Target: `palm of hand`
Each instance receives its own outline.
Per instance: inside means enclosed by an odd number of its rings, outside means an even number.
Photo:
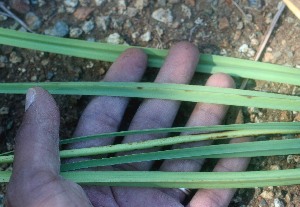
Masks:
[[[85,192],[76,184],[65,180],[59,176],[59,170],[60,164],[58,147],[59,129],[59,113],[54,100],[47,92],[39,88],[29,90],[26,97],[26,111],[23,122],[16,137],[15,159],[13,173],[8,189],[7,198],[8,206],[100,206],[131,206],[182,206],[186,195],[178,189],[129,188],[121,187],[106,187],[88,186],[84,187]],[[112,97],[97,97],[88,105],[80,119],[74,135],[78,136],[117,131],[128,102],[128,98]],[[160,71],[155,81],[186,84],[190,81],[198,60],[198,53],[196,48],[188,43],[179,43],[171,49],[168,57],[163,67]],[[145,100],[139,108],[129,128],[130,130],[147,128],[170,127],[175,117],[180,104],[176,101],[158,100]],[[146,56],[139,49],[129,49],[111,66],[103,81],[139,81],[146,67]],[[227,108],[221,105],[205,104],[197,104],[189,120],[187,125],[206,125],[219,124],[224,116]],[[189,206],[227,206],[233,194],[233,190],[199,190],[191,201]],[[159,169],[163,171],[200,171],[203,160],[183,160],[179,161],[165,161]],[[248,163],[242,159],[226,159],[219,162],[216,167],[215,171],[232,170],[243,170]],[[234,83],[230,77],[222,74],[211,76],[206,85],[221,87],[233,87]],[[77,148],[108,145],[113,143],[114,139],[101,139],[68,145],[68,148]],[[117,170],[150,170],[153,163],[149,162],[118,166]],[[154,135],[130,136],[124,138],[123,143],[153,139],[162,137],[167,135]],[[190,146],[210,144],[203,142],[190,145]]]

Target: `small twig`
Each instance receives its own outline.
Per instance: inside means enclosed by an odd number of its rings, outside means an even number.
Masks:
[[[276,14],[273,19],[268,29],[268,31],[264,37],[264,39],[262,43],[260,45],[257,53],[256,54],[254,61],[258,61],[260,58],[271,35],[280,17],[286,6],[284,3],[282,3]],[[249,79],[244,79],[241,85],[240,89],[245,89],[245,88],[247,84]]]
[[[246,19],[248,18],[246,14],[238,4],[233,0],[232,1],[233,5],[239,10]]]
[[[30,32],[34,33],[23,21],[14,14],[8,9],[5,6],[3,2],[0,2],[0,7],[7,15],[5,16],[7,16],[14,19],[16,21],[23,27]]]

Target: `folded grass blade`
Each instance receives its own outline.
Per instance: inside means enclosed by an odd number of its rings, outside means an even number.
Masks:
[[[232,144],[227,144],[215,145],[200,147],[178,149],[137,154],[122,156],[108,158],[87,160],[85,161],[63,164],[61,167],[61,171],[67,171],[100,166],[109,166],[119,164],[148,161],[156,160],[171,159],[189,159],[212,158],[218,158],[241,157],[269,156],[277,155],[300,154],[300,139],[293,139],[289,140],[276,140],[266,141],[252,142]]]
[[[274,129],[281,130],[279,129],[286,130],[296,130],[300,129],[300,122],[271,122],[267,123],[254,123],[238,124],[226,125],[204,126],[184,127],[162,128],[155,129],[133,130],[125,131],[109,133],[98,134],[94,135],[62,139],[59,144],[66,144],[95,139],[114,137],[132,135],[151,134],[162,133],[166,133],[177,132],[175,133],[184,132],[188,132],[192,134],[203,133],[226,131],[239,130],[263,130]]]

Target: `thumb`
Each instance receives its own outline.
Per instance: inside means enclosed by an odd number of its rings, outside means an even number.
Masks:
[[[16,143],[13,170],[10,185],[16,187],[21,186],[30,188],[31,187],[25,184],[29,182],[37,176],[41,176],[41,174],[56,177],[59,173],[60,162],[59,157],[59,113],[58,108],[52,96],[46,91],[40,88],[30,88],[26,94],[25,115],[22,124],[15,139]]]

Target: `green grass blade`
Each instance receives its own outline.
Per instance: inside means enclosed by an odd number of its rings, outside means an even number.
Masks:
[[[239,172],[176,172],[126,171],[88,171],[66,172],[60,173],[64,178],[82,185],[115,186],[142,187],[167,188],[188,188],[192,189],[205,188],[249,188],[269,186],[283,186],[300,184],[300,169],[289,169],[287,170],[261,171]],[[11,175],[11,171],[0,171],[0,183],[8,183]]]
[[[298,111],[300,110],[300,97],[276,94],[254,91],[248,91],[236,89],[189,85],[175,84],[148,83],[100,82],[46,82],[44,83],[0,83],[0,93],[24,94],[28,88],[36,86],[42,87],[53,94],[78,95],[93,95],[116,96],[131,97],[150,98],[176,100],[195,102],[202,102],[219,104],[256,107]]]
[[[60,54],[92,59],[112,62],[116,60],[120,53],[132,46],[118,45],[114,45],[103,43],[98,43],[65,38],[61,38],[29,33],[0,28],[0,44],[2,44],[24,48],[31,49]],[[200,62],[197,67],[197,72],[212,73],[216,73],[221,72],[229,74],[233,76],[270,81],[279,82],[290,84],[299,85],[299,81],[300,71],[289,67],[238,59],[212,55],[200,55]],[[160,50],[152,48],[142,48],[149,57],[148,64],[151,67],[161,67],[168,52],[167,50]]]
[[[192,189],[205,188],[215,189],[213,188],[248,188],[270,186],[283,186],[300,184],[300,169],[287,169],[289,170],[265,171],[235,172],[159,172],[147,171],[149,172],[141,171],[89,171],[65,172],[60,174],[65,178],[82,185],[115,186],[142,187],[167,188],[188,188]],[[0,183],[7,183],[11,175],[11,171],[0,171]]]
[[[235,138],[243,136],[255,136],[265,134],[285,134],[300,133],[300,122],[293,122],[281,123],[276,122],[272,123],[254,123],[242,124],[224,125],[208,126],[186,127],[152,129],[128,131],[111,133],[107,133],[83,137],[71,138],[62,144],[73,143],[73,141],[85,141],[98,138],[105,138],[115,136],[119,136],[155,133],[178,132],[209,132],[234,131],[227,133],[216,133],[204,134],[189,136],[180,136],[155,140],[151,140],[147,141],[128,144],[122,144],[110,146],[104,146],[100,147],[66,150],[60,151],[61,158],[67,158],[79,156],[86,156],[127,151],[139,149],[144,149],[159,146],[164,146],[177,144],[210,139],[216,139]],[[14,158],[11,151],[0,155],[0,164],[8,163],[12,163]]]
[[[187,132],[195,134],[198,133],[218,132],[222,131],[243,130],[265,130],[272,129],[295,130],[300,129],[300,122],[271,122],[267,123],[254,123],[238,124],[226,125],[204,126],[183,127],[161,128],[154,129],[134,130],[124,131],[118,132],[98,134],[94,135],[62,139],[59,144],[68,144],[82,141],[86,141],[96,139],[114,137],[131,135],[152,134],[177,132],[175,133],[183,132]]]
[[[293,169],[291,170],[265,171],[239,172],[155,172],[121,171],[92,172],[88,171],[84,172],[70,172],[62,173],[62,176],[67,179],[74,181],[80,184],[90,185],[119,186],[144,187],[167,188],[188,188],[192,189],[205,188],[243,188],[287,185],[300,184],[300,169]]]
[[[242,130],[238,131],[222,132],[196,135],[178,136],[166,138],[162,138],[153,140],[149,140],[141,142],[137,142],[120,144],[96,147],[77,149],[65,150],[60,151],[61,158],[69,158],[86,156],[90,156],[104,154],[122,152],[137,150],[147,149],[156,147],[160,147],[179,144],[199,141],[210,140],[224,139],[244,137],[253,136],[265,135],[276,134],[293,134],[300,133],[300,128],[293,130],[280,129],[260,130],[252,131],[254,130]]]
[[[274,129],[257,129],[255,130],[251,129],[236,131],[222,132],[196,135],[178,136],[145,141],[141,142],[137,142],[121,144],[104,146],[98,147],[84,148],[78,149],[64,150],[60,151],[60,158],[72,158],[77,157],[90,156],[104,154],[121,152],[125,152],[135,150],[147,149],[157,147],[161,147],[171,145],[200,141],[209,140],[223,139],[244,137],[251,136],[267,135],[276,134],[293,134],[300,133],[300,129],[299,127],[292,129],[285,129],[282,127]],[[8,163],[12,162],[14,157],[11,154],[6,156],[0,156],[0,164]]]
[[[99,166],[109,166],[119,164],[148,161],[156,160],[171,159],[189,159],[212,158],[218,158],[241,157],[269,156],[277,155],[300,154],[300,139],[292,139],[290,140],[276,140],[266,141],[252,142],[221,145],[215,145],[182,149],[178,149],[137,154],[122,156],[108,158],[87,160],[85,161],[63,164],[61,167],[61,171],[66,171]]]

